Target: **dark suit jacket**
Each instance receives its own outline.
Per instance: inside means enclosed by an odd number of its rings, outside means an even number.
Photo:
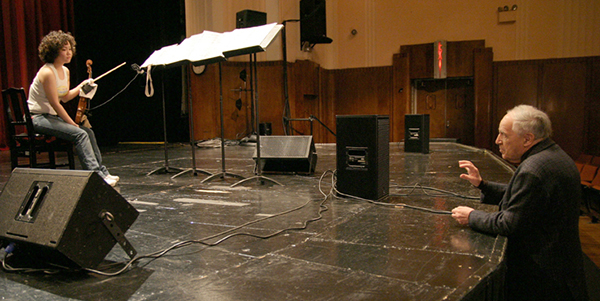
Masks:
[[[588,300],[578,226],[581,195],[581,187],[579,173],[572,159],[556,144],[549,138],[535,145],[521,157],[522,161],[508,184],[485,182],[481,188],[483,203],[499,205],[499,211],[492,213],[475,210],[469,215],[469,227],[482,232],[507,236],[507,247],[505,255],[507,269],[506,284],[507,300]]]

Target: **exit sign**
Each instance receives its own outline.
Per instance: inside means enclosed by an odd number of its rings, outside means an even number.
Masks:
[[[434,66],[433,70],[434,78],[438,79],[442,79],[447,77],[446,66],[446,56],[447,50],[446,46],[447,44],[445,40],[441,40],[434,42],[434,51],[433,56]]]

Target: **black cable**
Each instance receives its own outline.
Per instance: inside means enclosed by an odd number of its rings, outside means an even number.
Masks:
[[[136,73],[132,80],[130,80],[126,86],[121,90],[114,95],[109,99],[99,105],[96,106],[92,108],[88,109],[88,111],[91,111],[99,108],[107,104],[124,91],[128,88],[133,81],[137,78],[140,73]]]
[[[409,196],[418,188],[420,188],[424,195],[435,197],[438,196],[448,196],[448,195],[461,198],[468,199],[478,200],[481,198],[479,197],[462,195],[457,193],[453,192],[432,187],[424,186],[422,186],[422,185],[418,183],[413,186],[394,186],[401,189],[411,189],[411,191],[407,194],[393,194],[391,195],[398,196]],[[441,192],[441,194],[430,194],[425,191],[426,190],[431,190],[439,192]]]
[[[306,229],[309,223],[322,219],[322,213],[329,210],[325,203],[333,193],[333,181],[332,188],[329,193],[324,193],[321,187],[322,180],[329,172],[334,173],[330,170],[326,170],[321,176],[319,180],[319,191],[324,197],[319,205],[319,209],[317,213],[317,217],[305,220],[302,226],[292,227],[287,228],[276,231],[267,235],[260,235],[244,232],[228,234],[237,230],[262,221],[287,214],[301,209],[305,207],[313,201],[311,199],[302,205],[276,214],[248,222],[230,229],[198,240],[188,240],[177,243],[166,248],[149,254],[138,256],[126,262],[116,263],[111,265],[125,264],[120,270],[111,273],[92,269],[85,269],[86,271],[106,276],[116,276],[125,272],[135,263],[143,259],[149,258],[156,259],[161,257],[173,250],[195,244],[201,244],[210,247],[216,246],[234,236],[248,236],[263,239],[267,239],[275,236],[287,231],[296,230],[302,230]],[[206,241],[225,235],[227,235],[212,243]]]

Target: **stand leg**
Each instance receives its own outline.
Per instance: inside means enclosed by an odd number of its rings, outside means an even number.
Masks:
[[[222,172],[214,174],[205,179],[200,183],[204,183],[218,178],[223,179],[227,176],[230,176],[242,179],[244,179],[244,177],[240,175],[235,174],[226,172],[225,153],[224,124],[223,101],[222,73],[221,62],[219,62],[219,73],[220,95],[220,116],[221,138],[221,146],[222,168]]]
[[[257,179],[261,185],[268,181],[278,185],[283,186],[282,184],[270,178],[266,177],[262,175],[262,170],[260,162],[260,134],[258,130],[256,133],[256,151],[257,155],[256,164],[257,175],[240,181],[233,184],[231,187],[234,187],[242,183],[246,182],[250,180]],[[257,74],[256,53],[251,54],[252,76],[252,82],[254,86],[252,89],[252,94],[254,102],[255,125],[255,129],[259,130],[259,112],[257,82]]]
[[[164,81],[164,70],[161,75],[162,79],[161,81],[162,97],[163,121],[164,148],[165,156],[165,162],[164,166],[156,169],[146,174],[149,176],[156,173],[160,173],[181,172],[182,170],[181,168],[169,167],[168,160],[168,145],[166,125],[166,106],[165,102]]]
[[[186,169],[182,171],[171,177],[172,180],[180,176],[191,172],[193,176],[197,176],[199,171],[200,172],[207,175],[213,175],[209,172],[204,170],[198,170],[196,167],[195,153],[194,136],[193,116],[192,111],[193,113],[192,106],[192,100],[188,97],[188,112],[190,136],[190,141],[192,160],[192,169]],[[188,90],[190,86],[189,77],[186,73],[182,73],[182,76],[185,76]],[[191,94],[188,91],[188,96]]]

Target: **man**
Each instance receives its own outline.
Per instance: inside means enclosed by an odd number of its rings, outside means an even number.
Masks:
[[[460,206],[452,210],[452,215],[460,224],[469,226],[475,230],[507,237],[507,246],[505,255],[507,271],[505,281],[507,300],[588,300],[583,265],[583,259],[578,227],[581,192],[579,173],[572,159],[556,144],[549,138],[551,134],[551,122],[545,113],[531,106],[521,105],[508,111],[500,123],[498,136],[496,140],[503,158],[512,164],[520,164],[508,184],[503,184],[484,181],[475,165],[468,161],[459,161],[459,166],[468,172],[459,176],[481,190],[482,195],[481,199],[482,203],[499,205],[499,211],[492,213],[481,211],[468,207]]]

